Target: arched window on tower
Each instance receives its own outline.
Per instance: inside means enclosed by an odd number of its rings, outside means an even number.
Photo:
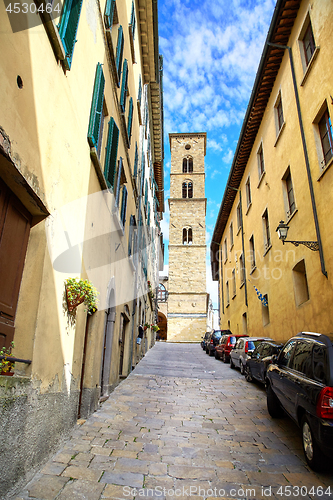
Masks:
[[[183,159],[183,173],[192,173],[193,171],[193,158],[189,156],[188,156],[184,158]]]
[[[182,198],[193,198],[193,185],[192,181],[184,181],[182,185]]]
[[[184,227],[183,230],[183,245],[192,245],[192,228],[190,227]]]

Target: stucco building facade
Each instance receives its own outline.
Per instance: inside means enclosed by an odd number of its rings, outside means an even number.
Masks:
[[[221,328],[230,328],[234,334],[264,335],[283,342],[299,331],[331,332],[333,325],[332,298],[332,278],[333,274],[331,216],[333,205],[332,179],[333,149],[331,117],[333,113],[332,86],[333,86],[331,28],[333,17],[332,2],[298,0],[291,1],[279,0],[276,6],[228,179],[211,244],[212,278],[219,282]],[[289,226],[287,240],[297,242],[283,244],[276,231],[281,221]]]
[[[169,134],[171,153],[170,191],[169,205],[170,211],[169,236],[169,269],[168,292],[168,332],[167,341],[199,341],[206,330],[207,312],[206,269],[206,232],[205,225],[206,209],[205,186],[205,171],[204,160],[206,152],[206,133],[187,133],[183,134]]]
[[[157,307],[150,289],[158,284],[158,272],[163,259],[160,223],[164,207],[162,89],[163,63],[158,50],[157,3],[149,0],[112,0],[87,2],[66,0],[58,13],[56,3],[38,2],[38,14],[20,17],[0,6],[0,66],[1,76],[0,108],[0,347],[14,345],[13,355],[17,358],[13,376],[0,375],[0,425],[2,440],[2,456],[0,468],[0,489],[2,495],[28,476],[51,453],[80,417],[84,418],[97,408],[101,397],[106,398],[122,377],[126,377],[136,363],[155,342],[155,334],[152,328],[146,328],[140,347],[136,342],[139,324],[157,324]],[[98,290],[98,310],[90,315],[85,304],[78,305],[75,318],[68,314],[64,282],[67,278],[86,279]]]

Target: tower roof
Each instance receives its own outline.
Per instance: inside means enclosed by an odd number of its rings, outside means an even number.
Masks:
[[[204,155],[206,155],[206,144],[207,136],[206,132],[195,132],[191,133],[169,133],[169,137],[170,147],[171,149],[171,139],[174,138],[179,138],[183,139],[190,138],[199,137],[203,137],[204,139]]]

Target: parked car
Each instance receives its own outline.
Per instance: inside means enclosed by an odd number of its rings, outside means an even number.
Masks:
[[[216,346],[217,346],[222,335],[223,331],[219,330],[213,330],[208,337],[206,344],[206,353],[212,356],[214,355]]]
[[[332,457],[333,453],[333,334],[323,335],[318,333],[302,332],[289,340],[284,346],[277,357],[273,357],[272,362],[268,368],[266,378],[267,406],[269,414],[273,417],[279,417],[284,411],[301,427],[303,449],[307,463],[313,470],[321,470],[328,456]]]
[[[260,382],[265,383],[267,369],[268,365],[272,362],[272,355],[278,355],[284,344],[280,343],[271,340],[269,341],[264,341],[260,342],[251,354],[251,355],[247,360],[245,366],[245,377],[248,382],[252,382],[254,379]]]
[[[230,367],[233,368],[237,367],[240,368],[241,374],[245,374],[245,365],[251,354],[255,349],[262,341],[271,340],[270,338],[262,337],[247,337],[239,339],[231,352],[230,357]]]
[[[229,361],[230,357],[230,353],[234,346],[235,346],[237,339],[244,336],[242,335],[233,335],[230,330],[224,330],[221,338],[218,345],[216,346],[215,353],[215,358],[218,359],[222,359],[224,363],[230,362]]]
[[[204,350],[206,349],[206,345],[208,337],[209,337],[211,332],[206,332],[204,336],[203,338],[202,336],[201,346]]]

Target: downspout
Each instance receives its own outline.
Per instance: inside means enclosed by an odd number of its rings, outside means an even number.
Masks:
[[[304,156],[306,165],[307,175],[310,193],[313,214],[317,238],[318,243],[322,274],[328,279],[328,276],[325,268],[325,264],[322,243],[317,211],[310,166],[304,130],[301,111],[296,79],[293,59],[291,47],[283,45],[267,42],[267,45],[277,48],[284,49],[288,49],[290,63],[297,109],[299,122],[302,141]]]

